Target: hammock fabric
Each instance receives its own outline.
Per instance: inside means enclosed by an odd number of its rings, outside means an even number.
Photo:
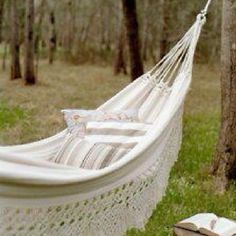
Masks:
[[[99,108],[97,110],[109,111],[140,108],[144,102],[149,102],[154,110],[142,109],[142,114],[152,123],[145,134],[131,150],[118,161],[102,169],[96,170],[90,170],[54,163],[50,161],[55,155],[62,144],[66,134],[66,130],[54,136],[38,142],[23,145],[0,147],[0,235],[9,236],[27,236],[52,235],[63,236],[67,235],[74,236],[112,235],[117,236],[124,234],[126,230],[134,227],[143,228],[156,205],[163,197],[168,181],[170,170],[177,158],[181,144],[182,124],[182,111],[183,103],[191,82],[194,53],[202,27],[205,22],[205,18],[210,1],[208,1],[206,8],[198,15],[196,21],[184,36],[162,60],[152,69],[129,85]],[[152,89],[158,89],[169,93],[161,93],[157,96],[149,96]]]

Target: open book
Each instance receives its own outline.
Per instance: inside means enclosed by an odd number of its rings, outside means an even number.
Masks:
[[[175,226],[180,228],[185,229],[196,232],[199,232],[204,235],[211,236],[231,236],[236,235],[236,222],[230,220],[222,217],[217,217],[215,214],[211,213],[201,213],[184,220],[183,220],[175,225]]]

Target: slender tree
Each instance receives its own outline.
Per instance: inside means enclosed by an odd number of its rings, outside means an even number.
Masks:
[[[125,37],[124,31],[123,20],[120,27],[120,29],[119,36],[118,36],[116,52],[114,67],[114,74],[116,75],[122,72],[122,70],[124,74],[127,74],[126,64],[124,55]]]
[[[52,64],[54,60],[54,56],[56,48],[56,44],[57,40],[55,24],[55,15],[54,10],[51,10],[49,18],[50,18],[50,29],[49,46],[49,64]]]
[[[134,0],[122,0],[123,11],[124,15],[125,22],[127,34],[128,43],[129,47],[130,60],[131,74],[131,78],[132,82],[134,80],[143,74],[143,64],[141,58],[140,49],[139,28],[137,19],[136,6],[136,1]]]
[[[38,76],[38,72],[40,52],[40,42],[42,42],[42,25],[44,17],[44,12],[46,11],[46,7],[48,7],[47,2],[46,0],[41,0],[40,4],[38,6],[36,14],[35,12],[35,16],[34,33],[34,43],[35,61],[35,73],[36,77]]]
[[[75,10],[75,0],[68,0],[64,3],[66,3],[65,10],[65,18],[66,26],[64,30],[63,28],[64,34],[64,43],[65,55],[66,59],[69,59],[72,55],[72,47],[74,42],[75,30],[75,14],[74,16]]]
[[[124,52],[125,52],[125,29],[124,18],[122,12],[122,5],[120,1],[119,0],[117,7],[117,20],[116,24],[118,25],[118,29],[116,33],[117,35],[117,39],[115,52],[114,71],[114,75],[117,75],[123,71],[124,74],[127,74],[126,63]]]
[[[46,12],[46,7],[48,7],[48,4],[45,3],[48,3],[44,0],[41,0],[41,1],[37,9],[37,12],[35,14],[35,24],[34,43],[34,47],[35,53],[37,56],[38,58],[39,48],[40,40],[42,40],[42,25],[44,17],[44,13]]]
[[[26,0],[26,7],[25,26],[25,70],[24,77],[26,85],[32,85],[36,83],[36,79],[34,71],[34,0]]]
[[[2,22],[3,24],[3,20],[4,6],[5,0],[0,0],[0,44],[2,41],[2,24],[3,26]]]
[[[221,54],[222,54],[221,60],[222,62],[221,68],[222,70],[221,80],[222,98],[222,114],[220,134],[215,156],[213,164],[213,171],[217,178],[217,183],[219,187],[219,190],[224,191],[228,184],[230,180],[236,180],[236,112],[236,0],[223,0],[223,13],[222,36]]]
[[[6,62],[8,50],[8,46],[6,42],[5,41],[3,54],[2,61],[2,70],[5,71],[6,69]]]
[[[161,32],[160,49],[160,58],[163,58],[166,54],[168,52],[169,46],[169,33],[168,29],[169,15],[169,0],[161,0],[161,8],[162,14],[161,12],[162,17],[161,22]]]
[[[21,78],[20,57],[20,49],[19,30],[19,16],[18,12],[17,3],[15,0],[11,0],[11,71],[10,76],[11,80],[13,80]]]
[[[149,15],[148,15],[150,11],[149,7],[150,5],[150,0],[145,0],[143,4],[144,4],[143,8],[144,8],[143,26],[142,39],[142,58],[145,62],[147,59],[147,55],[148,43],[149,25],[150,27],[149,19]]]

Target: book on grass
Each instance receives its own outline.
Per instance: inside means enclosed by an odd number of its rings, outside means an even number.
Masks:
[[[211,213],[201,213],[184,220],[181,221],[174,226],[185,229],[196,232],[199,232],[204,235],[211,236],[231,236],[236,235],[236,224],[235,222],[230,220],[223,217],[217,217],[215,214]]]

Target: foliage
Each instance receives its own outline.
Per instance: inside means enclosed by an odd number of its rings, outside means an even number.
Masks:
[[[110,64],[116,51],[117,39],[120,33],[120,23],[122,16],[121,1],[105,0],[65,0],[61,1],[51,0],[35,0],[35,36],[37,39],[35,43],[35,48],[40,58],[44,58],[49,55],[50,47],[51,28],[55,26],[56,40],[56,58],[60,58],[66,61],[71,61],[76,64],[87,63],[87,62],[96,63],[102,60]],[[158,58],[160,43],[162,36],[162,0],[149,0],[145,1],[141,0],[137,0],[138,18],[140,29],[139,33],[142,45],[142,54],[146,50],[147,60],[154,60],[153,57]],[[194,0],[190,1],[182,0],[167,0],[170,2],[168,10],[169,19],[168,24],[168,41],[171,46],[182,36],[194,21],[196,16],[204,6],[207,0]],[[204,39],[200,44],[198,54],[199,61],[204,62],[208,59],[214,61],[218,59],[219,54],[221,27],[221,0],[215,0],[211,5],[208,17],[208,22],[204,29],[203,34]],[[2,31],[3,39],[8,45],[10,40],[10,6],[9,1],[3,0],[6,2],[3,17],[3,24]],[[20,40],[23,45],[24,37],[24,23],[25,5],[23,0],[19,6],[19,10]],[[55,16],[55,25],[52,26],[50,22],[50,15],[52,11]]]

